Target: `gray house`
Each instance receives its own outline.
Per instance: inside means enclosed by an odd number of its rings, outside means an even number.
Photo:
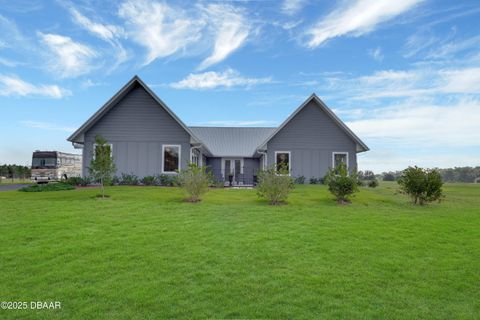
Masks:
[[[295,110],[292,115],[277,128],[241,127],[196,127],[186,126],[148,87],[139,77],[135,76],[116,94],[77,130],[68,139],[77,148],[81,148],[83,153],[83,176],[88,175],[88,166],[94,154],[94,140],[96,135],[102,135],[109,143],[111,152],[114,158],[118,173],[132,173],[140,177],[161,174],[176,174],[177,170],[185,168],[189,162],[208,167],[219,181],[226,181],[232,179],[233,183],[247,185],[254,184],[258,170],[274,164],[282,164],[287,167],[292,177],[323,177],[328,169],[343,161],[351,170],[357,166],[357,153],[370,150],[314,93]]]

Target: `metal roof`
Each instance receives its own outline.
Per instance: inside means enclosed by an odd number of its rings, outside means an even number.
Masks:
[[[208,148],[214,156],[221,157],[250,157],[254,156],[259,145],[269,136],[274,132],[276,128],[268,127],[188,127]]]

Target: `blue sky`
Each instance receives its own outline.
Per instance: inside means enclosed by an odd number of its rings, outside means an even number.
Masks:
[[[314,91],[370,146],[371,151],[359,155],[359,169],[370,169],[376,172],[401,169],[413,164],[429,167],[480,165],[480,6],[478,1],[385,0],[319,1],[310,0],[258,1],[162,1],[147,0],[100,1],[0,1],[0,110],[2,117],[0,128],[0,163],[30,164],[31,153],[34,149],[75,151],[65,139],[137,73],[187,125],[236,126],[277,126]]]

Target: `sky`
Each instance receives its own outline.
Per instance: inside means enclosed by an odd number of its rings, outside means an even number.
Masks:
[[[187,125],[206,126],[278,126],[314,91],[370,148],[369,152],[358,154],[359,169],[379,172],[403,169],[410,165],[429,167],[480,166],[480,5],[479,1],[385,0],[316,1],[312,0],[214,1],[161,1],[157,0],[81,1],[0,0],[0,163],[30,164],[33,150],[54,150],[78,153],[65,139],[134,76],[138,75]]]

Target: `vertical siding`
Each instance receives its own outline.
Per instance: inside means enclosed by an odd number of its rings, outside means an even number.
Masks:
[[[83,169],[84,175],[88,175],[88,165],[92,159],[94,138],[98,134],[102,136],[113,145],[113,154],[117,169],[117,174],[124,173],[132,173],[140,177],[147,175],[161,174],[162,157],[162,144],[172,144],[181,145],[181,168],[185,167],[189,161],[190,145],[190,136],[175,119],[170,116],[142,87],[136,86],[92,127],[85,132],[85,141],[83,153]]]
[[[349,167],[352,169],[357,167],[356,152],[356,144],[316,103],[312,101],[307,105],[268,142],[267,147],[268,152],[267,159],[268,164],[271,165],[275,163],[275,151],[291,151],[291,163],[292,177],[304,176],[308,179],[311,177],[323,177],[332,164],[332,152],[349,152]]]

